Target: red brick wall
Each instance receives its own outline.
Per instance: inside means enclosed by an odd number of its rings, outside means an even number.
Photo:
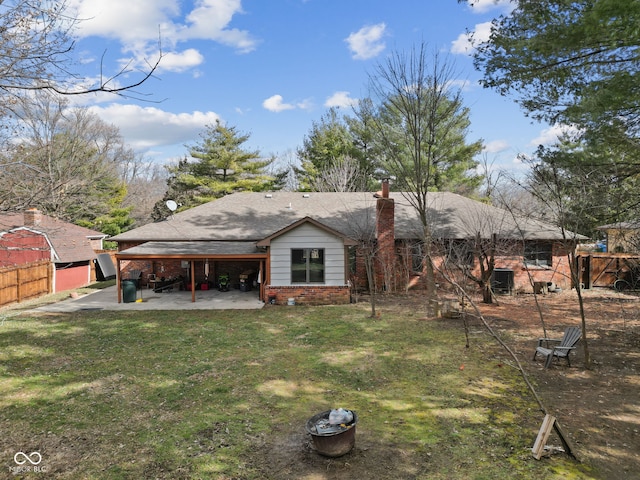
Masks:
[[[533,291],[531,281],[538,282],[551,282],[564,290],[572,288],[570,266],[568,261],[566,247],[561,243],[554,243],[553,248],[553,264],[550,268],[530,266],[527,271],[523,263],[522,254],[504,255],[496,257],[495,268],[506,268],[514,271],[514,290],[529,293]],[[409,252],[401,245],[397,249],[397,253],[401,254],[395,265],[395,290],[400,291],[405,288],[407,282],[409,282],[409,288],[425,288],[425,282],[424,275],[418,275],[411,271]],[[358,250],[356,258],[356,274],[354,280],[354,286],[360,290],[369,290],[362,251]],[[440,285],[445,285],[445,280],[436,273],[437,281]],[[433,261],[438,265],[440,260],[436,257]],[[479,275],[479,268],[475,273]],[[530,281],[529,274],[533,277]]]
[[[500,255],[495,258],[495,268],[513,270],[514,274],[514,292],[531,293],[533,292],[532,282],[549,282],[554,284],[564,290],[572,288],[570,264],[567,255],[566,246],[559,242],[553,244],[552,251],[552,266],[548,267],[541,267],[531,266],[525,267],[522,254],[514,253],[511,255]],[[476,264],[475,274],[479,277],[479,269]],[[437,265],[441,260],[437,258],[433,260]],[[443,284],[444,279],[439,277],[438,282]],[[422,278],[417,284],[423,285]]]
[[[567,290],[573,287],[571,280],[571,270],[567,254],[567,247],[561,243],[554,243],[552,251],[552,267],[542,267],[530,266],[527,268],[524,267],[522,256],[506,257],[501,257],[496,260],[496,268],[508,268],[514,270],[514,284],[516,292],[532,293],[533,289],[531,282],[549,282],[553,283],[564,290]]]
[[[396,262],[395,241],[394,200],[390,198],[378,198],[376,205],[376,229],[377,245],[375,267],[376,282],[379,290],[393,290],[395,282],[395,273],[397,269]]]
[[[305,305],[319,305],[346,304],[350,303],[350,290],[348,286],[315,286],[311,285],[291,286],[273,286],[265,285],[265,301],[269,303],[270,297],[275,297],[275,303],[279,305],[286,305],[289,298],[293,298],[296,304]]]

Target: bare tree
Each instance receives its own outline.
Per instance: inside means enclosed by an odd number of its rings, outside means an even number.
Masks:
[[[427,192],[439,189],[445,174],[442,166],[470,160],[482,148],[479,142],[469,145],[465,144],[464,133],[466,132],[468,111],[464,108],[460,89],[454,87],[457,76],[453,65],[437,53],[428,61],[426,48],[423,43],[419,48],[414,48],[409,55],[398,53],[391,55],[370,77],[372,96],[379,101],[379,113],[369,119],[385,168],[397,187],[406,192],[405,197],[415,210],[422,226],[421,236],[424,246],[428,308],[435,306],[436,286],[431,249],[433,239],[429,216],[430,207]]]
[[[537,180],[529,183],[529,192],[538,198],[544,200],[552,211],[562,232],[568,262],[571,268],[571,280],[576,292],[580,313],[582,333],[582,344],[586,369],[591,368],[591,359],[587,334],[587,326],[584,299],[582,293],[581,281],[576,254],[577,234],[569,229],[567,222],[569,216],[564,182],[556,168],[552,165],[550,169],[544,172],[533,166],[531,174]],[[589,203],[585,198],[585,205]]]
[[[164,197],[167,189],[167,181],[168,173],[164,167],[151,161],[147,161],[143,158],[136,155],[125,167],[125,173],[124,177],[127,187],[127,193],[123,202],[123,206],[131,209],[131,217],[137,226],[143,225],[153,221],[152,216],[153,208],[156,203]]]
[[[529,391],[538,405],[541,412],[545,414],[549,414],[549,411],[538,394],[527,373],[516,354],[494,329],[491,326],[478,307],[469,293],[464,287],[457,283],[454,277],[448,275],[448,272],[444,271],[445,278],[471,307],[477,318],[490,335],[506,352],[513,362],[508,364],[518,370]],[[556,420],[553,426],[561,441],[567,455],[576,460],[577,458],[572,445],[560,426],[559,422]]]
[[[483,238],[480,232],[476,232],[474,237],[466,240],[458,241],[446,241],[443,246],[445,259],[443,263],[445,268],[450,271],[458,271],[468,280],[474,283],[481,292],[484,303],[493,303],[494,295],[492,290],[491,279],[494,271],[497,255],[505,253],[504,245],[499,244],[497,233],[492,234],[490,239]]]
[[[3,114],[13,110],[14,104],[11,99],[23,92],[31,90],[47,90],[66,95],[80,95],[90,93],[103,92],[121,95],[141,95],[133,90],[153,76],[162,58],[162,53],[160,47],[157,58],[149,63],[144,71],[140,71],[137,79],[125,84],[120,84],[119,79],[134,73],[133,62],[129,63],[112,75],[105,75],[102,69],[93,84],[87,85],[87,80],[73,71],[73,61],[70,55],[74,48],[73,30],[82,20],[75,17],[66,0],[14,0],[9,2],[2,2],[0,13],[0,93],[4,98],[2,104]]]
[[[11,157],[0,167],[0,177],[4,186],[0,200],[0,208],[4,210],[22,210],[28,207],[36,206],[48,214],[59,216],[69,221],[90,220],[118,206],[118,201],[124,199],[126,181],[134,173],[135,153],[125,143],[117,128],[104,122],[85,108],[68,108],[68,101],[63,97],[54,93],[40,92],[23,102],[20,111],[21,139],[16,145]]]
[[[362,173],[359,161],[349,156],[344,156],[339,158],[331,160],[325,168],[318,172],[317,176],[311,179],[311,187],[313,191],[324,192],[347,192],[366,191],[367,178]]]

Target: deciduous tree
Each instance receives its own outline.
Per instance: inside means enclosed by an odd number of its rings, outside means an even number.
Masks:
[[[377,113],[372,116],[372,126],[382,166],[395,183],[394,188],[406,192],[406,200],[413,206],[422,225],[428,292],[431,302],[435,301],[435,280],[431,255],[432,235],[428,192],[454,186],[458,183],[480,184],[480,179],[470,171],[476,164],[472,157],[481,151],[481,142],[466,143],[469,125],[468,110],[464,105],[460,89],[455,87],[456,73],[453,65],[438,53],[429,58],[425,44],[421,45],[407,54],[397,52],[387,58],[370,77],[373,103],[377,106]]]
[[[69,108],[65,99],[55,94],[41,92],[21,104],[20,115],[22,138],[5,157],[0,173],[0,178],[3,184],[0,206],[1,210],[20,211],[30,207],[37,207],[47,214],[100,230],[113,219],[113,211],[122,209],[127,187],[122,176],[121,166],[132,161],[136,154],[126,146],[117,128],[104,122],[84,108]],[[131,222],[123,218],[123,212],[119,211],[115,224],[125,229]]]

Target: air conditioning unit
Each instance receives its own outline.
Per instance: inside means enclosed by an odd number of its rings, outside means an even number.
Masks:
[[[510,269],[499,268],[495,268],[492,274],[491,283],[492,289],[495,293],[512,294],[514,287],[514,271]]]

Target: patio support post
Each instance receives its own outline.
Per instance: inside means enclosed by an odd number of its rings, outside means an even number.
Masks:
[[[259,281],[258,285],[259,291],[259,300],[262,300],[264,303],[264,290],[265,278],[264,261],[260,259],[259,266],[259,278],[258,276]]]
[[[120,282],[121,276],[120,259],[116,259],[116,263],[117,267],[116,272],[116,277],[117,293],[118,303],[122,303],[122,299],[121,280]]]
[[[195,261],[191,259],[191,266],[190,270],[191,276],[191,284],[192,302],[195,302]]]

